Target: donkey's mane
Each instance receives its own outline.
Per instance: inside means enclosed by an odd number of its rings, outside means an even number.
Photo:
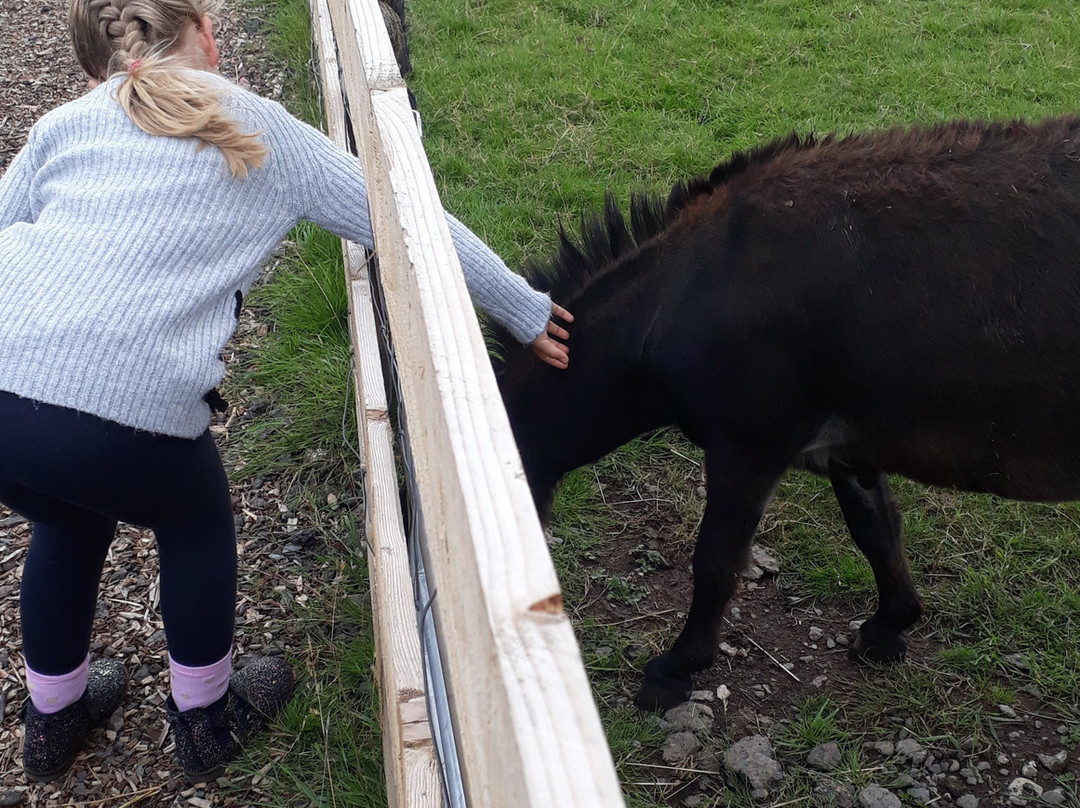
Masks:
[[[711,173],[676,183],[665,200],[657,196],[645,194],[632,194],[630,202],[629,224],[612,193],[607,192],[602,210],[587,212],[581,216],[579,236],[571,238],[562,224],[559,228],[557,252],[546,261],[527,261],[520,271],[533,288],[549,293],[553,301],[568,305],[594,281],[646,242],[663,233],[696,198],[706,195],[755,164],[766,162],[786,152],[810,148],[817,142],[813,136],[800,137],[792,134],[746,151],[734,153],[728,160],[714,168]],[[516,344],[504,328],[491,324],[502,357],[510,355],[507,349]]]
[[[556,302],[572,301],[594,280],[649,240],[663,233],[696,198],[706,195],[755,164],[764,163],[784,153],[812,147],[818,143],[813,136],[800,137],[792,134],[746,151],[736,153],[706,176],[702,175],[675,184],[665,200],[653,195],[633,194],[630,201],[629,225],[613,194],[607,192],[602,210],[582,214],[577,237],[571,237],[560,224],[557,250],[554,256],[544,261],[528,261],[521,272],[534,288],[548,292]]]

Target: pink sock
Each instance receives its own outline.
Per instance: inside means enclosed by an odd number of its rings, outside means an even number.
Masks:
[[[88,678],[89,654],[82,664],[70,673],[54,676],[40,674],[25,666],[26,679],[32,704],[40,714],[50,714],[58,712],[78,700],[86,690]]]
[[[227,690],[231,672],[231,649],[221,660],[208,666],[190,667],[179,664],[169,655],[171,691],[174,700],[180,712],[210,705],[217,701]]]

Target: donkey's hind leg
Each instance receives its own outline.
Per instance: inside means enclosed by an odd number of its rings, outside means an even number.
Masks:
[[[829,463],[828,475],[852,537],[872,568],[878,592],[878,610],[862,626],[851,649],[852,659],[875,661],[901,661],[906,655],[907,631],[923,613],[923,606],[915,588],[904,552],[899,513],[895,505],[885,476],[876,472],[861,473],[839,463]]]

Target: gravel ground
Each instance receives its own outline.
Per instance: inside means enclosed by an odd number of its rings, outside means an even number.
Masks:
[[[99,599],[93,654],[121,658],[130,675],[127,699],[105,729],[97,731],[69,774],[56,784],[27,786],[21,767],[22,724],[19,716],[26,695],[18,623],[19,580],[31,529],[24,519],[0,509],[0,805],[53,806],[176,806],[249,805],[261,802],[260,777],[229,776],[235,788],[206,791],[188,787],[175,762],[162,706],[168,691],[166,649],[157,603],[157,558],[152,535],[123,525],[109,555]],[[289,511],[289,480],[262,478],[233,486],[240,554],[240,601],[237,614],[237,657],[304,648],[303,628],[286,602],[304,604],[313,588],[338,581],[337,572],[313,558],[311,550],[333,540],[335,521],[307,511]],[[85,92],[85,80],[72,55],[65,28],[66,5],[39,0],[0,0],[0,173],[24,144],[28,129],[44,112]],[[218,30],[223,74],[269,97],[280,93],[280,76],[257,35],[259,23],[253,10],[227,10]],[[231,440],[259,407],[245,390],[227,391],[234,405],[213,427],[228,465],[237,461]],[[243,361],[246,346],[266,333],[253,314],[246,311],[226,359],[234,367]]]

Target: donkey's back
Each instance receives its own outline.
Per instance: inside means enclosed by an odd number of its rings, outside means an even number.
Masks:
[[[791,451],[793,442],[851,466],[900,473],[917,480],[1027,499],[1052,500],[1080,497],[1080,135],[1080,120],[1063,117],[1035,125],[959,123],[927,130],[900,130],[815,143],[789,141],[672,199],[684,208],[666,235],[665,254],[680,250],[714,254],[708,263],[687,261],[687,294],[668,299],[651,361],[678,395],[684,428],[706,446],[717,432],[739,433],[763,450]],[[683,378],[688,351],[697,350],[698,372]],[[695,394],[704,384],[714,395]]]

